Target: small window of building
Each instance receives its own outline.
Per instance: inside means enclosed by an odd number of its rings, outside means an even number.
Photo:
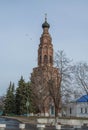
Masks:
[[[83,113],[83,108],[81,108],[81,113]]]
[[[87,108],[85,108],[85,113],[87,113]]]
[[[51,106],[51,114],[54,115],[55,113],[54,106]]]
[[[72,114],[72,108],[70,108],[70,114]]]

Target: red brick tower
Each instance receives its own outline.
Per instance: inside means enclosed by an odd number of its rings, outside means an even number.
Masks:
[[[47,66],[45,65],[50,66],[52,67],[53,65],[53,49],[52,40],[50,35],[48,31],[50,26],[47,22],[47,20],[45,17],[45,21],[42,25],[43,30],[43,34],[41,35],[39,47],[38,52],[38,65],[39,67],[43,66]]]
[[[34,68],[33,69],[33,74],[32,72],[31,77],[32,87],[36,96],[36,101],[37,105],[39,105],[41,113],[45,113],[45,115],[49,115],[50,113],[50,103],[51,99],[49,95],[48,88],[48,82],[52,77],[57,83],[57,81],[59,77],[58,69],[54,67],[53,66],[53,50],[52,39],[49,33],[49,30],[50,26],[47,21],[47,19],[45,16],[45,22],[42,24],[43,32],[40,38],[40,42],[38,50],[38,67]]]

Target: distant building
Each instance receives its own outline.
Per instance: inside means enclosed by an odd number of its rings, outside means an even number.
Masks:
[[[41,107],[41,112],[42,114],[45,110],[45,114],[46,116],[50,115],[53,115],[54,113],[54,107],[51,102],[52,102],[52,100],[48,95],[48,89],[47,85],[48,81],[52,78],[57,84],[58,78],[59,80],[59,75],[58,68],[54,67],[53,64],[53,48],[52,39],[49,33],[49,30],[50,26],[47,21],[47,18],[45,18],[45,22],[42,25],[43,32],[40,38],[40,43],[38,49],[38,67],[34,68],[33,67],[33,71],[31,75],[31,79],[32,85],[34,88],[37,94],[39,93],[42,96],[39,98],[39,102],[36,103],[40,103],[40,100],[44,98],[44,101],[42,105],[45,105],[43,106],[38,106]],[[45,93],[42,93],[43,92]]]
[[[70,103],[67,105],[67,109],[66,116],[71,117],[88,117],[88,95],[85,95],[81,97],[75,101]]]

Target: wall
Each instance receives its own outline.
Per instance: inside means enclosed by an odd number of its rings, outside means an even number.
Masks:
[[[73,126],[77,125],[81,126],[85,124],[87,124],[88,126],[88,119],[67,119],[63,118],[65,119],[58,119],[58,123],[59,122],[63,125],[69,125]],[[50,124],[55,125],[55,119],[53,118],[38,118],[37,121],[37,123],[44,124],[48,124],[46,123]]]
[[[66,116],[69,117],[88,117],[88,103],[86,102],[72,102],[74,103],[69,103],[67,106]],[[72,109],[72,113],[70,113],[70,107]],[[81,111],[81,109],[82,109],[82,110]]]

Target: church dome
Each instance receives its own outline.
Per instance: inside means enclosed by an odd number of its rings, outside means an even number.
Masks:
[[[50,28],[50,26],[47,22],[46,19],[45,21],[42,25],[42,28]]]

